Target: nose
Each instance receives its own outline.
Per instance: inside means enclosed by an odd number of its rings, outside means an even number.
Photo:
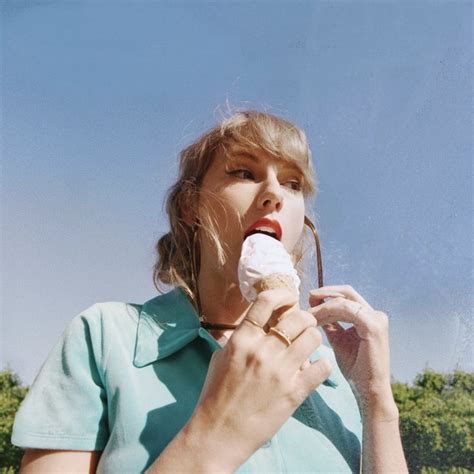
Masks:
[[[260,195],[258,199],[258,204],[260,208],[267,210],[267,212],[271,212],[275,210],[280,211],[283,205],[283,196],[279,181],[275,175],[269,174],[266,179],[262,184],[263,187]]]

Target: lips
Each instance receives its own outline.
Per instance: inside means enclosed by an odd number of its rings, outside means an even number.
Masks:
[[[246,230],[244,239],[250,235],[257,233],[262,233],[270,236],[280,241],[282,236],[282,230],[280,225],[277,220],[273,220],[266,218],[262,218],[253,223],[250,227]]]

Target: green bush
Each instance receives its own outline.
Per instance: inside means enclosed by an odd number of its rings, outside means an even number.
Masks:
[[[8,467],[1,467],[0,470],[0,474],[16,474],[18,471],[18,467],[16,470],[14,467],[10,466]]]
[[[24,450],[10,444],[13,423],[15,414],[19,407],[21,402],[25,397],[29,388],[22,386],[19,377],[9,369],[0,371],[0,463],[1,469],[0,474],[11,474],[18,472]]]
[[[474,374],[456,370],[449,374],[443,374],[427,369],[417,376],[412,387],[398,382],[392,383],[392,391],[400,412],[400,430],[405,453],[410,472],[420,473],[445,472],[473,472],[474,466]]]
[[[422,474],[472,474],[474,471],[462,468],[452,468],[445,470],[439,470],[435,468],[422,468],[421,473]]]

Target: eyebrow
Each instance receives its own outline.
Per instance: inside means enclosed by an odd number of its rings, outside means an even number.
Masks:
[[[248,152],[242,151],[235,151],[233,155],[229,156],[231,160],[236,160],[240,158],[246,158],[251,160],[252,161],[257,163],[259,160],[256,156]],[[299,166],[293,163],[284,161],[283,164],[284,168],[285,168],[289,171],[293,171],[303,175],[303,174]]]
[[[253,155],[250,153],[242,151],[241,152],[237,151],[232,156],[231,154],[230,159],[245,158],[247,158],[255,162],[258,162],[258,158]]]

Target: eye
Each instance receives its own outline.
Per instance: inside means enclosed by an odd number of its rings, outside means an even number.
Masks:
[[[238,169],[234,170],[226,170],[227,175],[235,176],[242,179],[254,179],[253,175],[249,170],[245,169]]]
[[[285,183],[285,186],[289,187],[291,190],[299,192],[300,191],[302,191],[302,185],[300,181],[298,180],[290,180]]]

